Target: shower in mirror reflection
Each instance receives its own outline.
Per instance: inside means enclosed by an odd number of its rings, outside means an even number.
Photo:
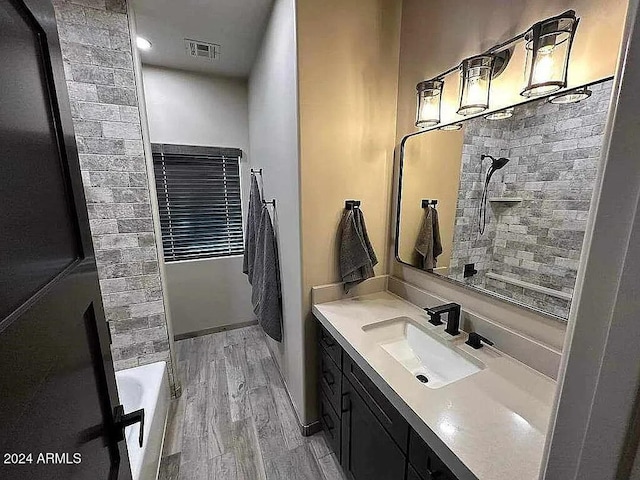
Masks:
[[[612,81],[608,79],[509,107],[454,124],[458,130],[435,129],[404,138],[401,150],[401,178],[396,250],[401,262],[422,268],[413,251],[423,213],[419,201],[425,197],[438,198],[438,212],[443,251],[433,272],[456,282],[565,319],[571,301],[603,138],[604,126],[610,102]],[[483,211],[484,235],[479,235],[479,207],[487,205]]]
[[[478,232],[480,236],[484,234],[486,226],[486,213],[488,190],[489,184],[492,177],[496,171],[502,169],[509,161],[509,159],[505,157],[496,158],[490,155],[483,155],[480,157],[482,161],[488,158],[493,162],[490,165],[485,176],[485,180],[482,195],[478,209]]]

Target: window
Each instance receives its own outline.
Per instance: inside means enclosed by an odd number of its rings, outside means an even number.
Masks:
[[[239,163],[242,153],[240,149],[159,144],[153,144],[152,149],[164,253],[166,262],[182,260],[230,256],[243,254],[243,238]]]

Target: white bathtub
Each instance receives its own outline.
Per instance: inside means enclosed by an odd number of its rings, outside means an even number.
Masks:
[[[133,480],[156,480],[160,461],[170,399],[166,362],[162,361],[116,372],[116,381],[120,398],[126,414],[142,408],[145,412],[143,447],[139,447],[139,423],[126,428],[125,432],[126,440]]]

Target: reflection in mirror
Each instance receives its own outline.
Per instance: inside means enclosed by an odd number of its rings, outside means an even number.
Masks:
[[[478,117],[465,121],[460,130],[432,130],[406,138],[401,156],[402,167],[396,250],[399,261],[565,319],[570,307],[599,159],[611,93],[612,80],[587,86],[592,95],[578,103],[551,103],[545,98],[515,106],[511,116],[494,114],[493,119]]]

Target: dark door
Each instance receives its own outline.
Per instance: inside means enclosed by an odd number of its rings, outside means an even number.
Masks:
[[[342,456],[341,463],[350,480],[404,480],[406,459],[399,447],[370,410],[364,401],[345,377],[343,381],[343,404],[342,425]]]
[[[53,10],[48,0],[0,0],[0,226],[0,479],[131,479],[125,442],[118,442],[112,413],[118,399],[106,325],[88,223]]]

